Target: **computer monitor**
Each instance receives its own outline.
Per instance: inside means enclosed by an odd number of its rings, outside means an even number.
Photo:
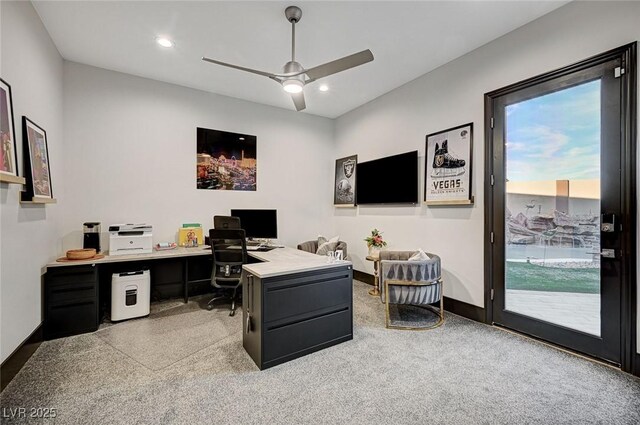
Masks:
[[[229,212],[231,216],[240,218],[240,222],[242,227],[245,231],[247,238],[276,239],[277,237],[277,210],[259,209],[233,209]]]

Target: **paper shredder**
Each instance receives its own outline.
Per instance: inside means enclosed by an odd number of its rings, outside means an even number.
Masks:
[[[111,321],[119,321],[139,317],[147,316],[150,312],[150,274],[149,270],[141,271],[114,273],[112,277],[111,316]]]

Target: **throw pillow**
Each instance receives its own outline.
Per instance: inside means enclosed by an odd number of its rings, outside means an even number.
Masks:
[[[336,236],[330,239],[328,239],[323,236],[318,236],[318,248],[315,254],[322,255],[326,255],[330,251],[335,251],[337,247],[339,240],[339,236]]]
[[[425,261],[430,259],[430,258],[422,249],[418,249],[411,257],[409,257],[408,261]]]

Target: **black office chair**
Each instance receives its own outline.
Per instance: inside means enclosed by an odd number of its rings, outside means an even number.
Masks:
[[[209,236],[213,260],[213,266],[211,280],[212,287],[219,289],[219,293],[207,303],[207,309],[212,311],[214,302],[220,299],[230,298],[225,293],[232,289],[231,302],[231,309],[230,316],[234,316],[236,308],[236,297],[242,282],[242,265],[247,262],[247,255],[245,231],[241,229],[210,229]]]
[[[214,218],[214,229],[219,229],[223,230],[228,229],[241,229],[241,223],[239,217],[229,216],[219,216],[217,214]]]

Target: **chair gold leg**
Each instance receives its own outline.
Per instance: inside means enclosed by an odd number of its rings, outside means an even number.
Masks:
[[[435,307],[431,306],[417,306],[431,311],[437,315],[439,319],[434,325],[427,327],[418,327],[400,326],[396,326],[392,325],[390,320],[389,301],[389,281],[385,281],[385,301],[386,318],[385,325],[387,329],[408,330],[431,330],[436,328],[444,324],[445,320],[444,314],[443,293],[441,292],[440,296],[439,305],[440,307],[438,312],[435,311]],[[394,285],[398,285],[398,283],[394,283]]]

